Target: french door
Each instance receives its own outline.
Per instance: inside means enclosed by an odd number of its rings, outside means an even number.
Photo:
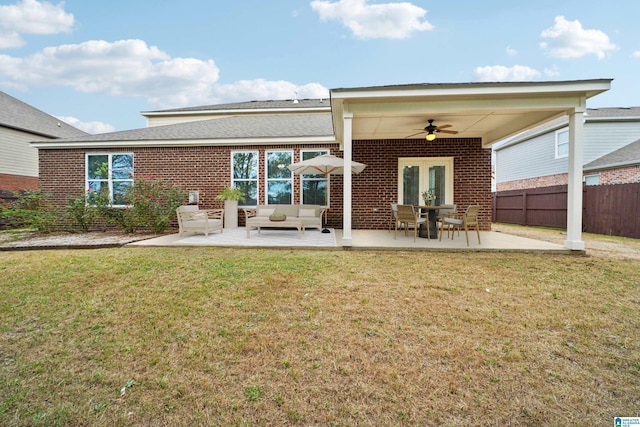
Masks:
[[[399,158],[398,163],[398,201],[400,204],[423,205],[422,192],[429,191],[436,195],[434,205],[453,204],[453,157],[438,157],[436,158]]]

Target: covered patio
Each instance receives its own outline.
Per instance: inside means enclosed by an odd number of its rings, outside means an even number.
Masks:
[[[443,251],[478,252],[527,252],[550,253],[577,253],[560,245],[546,241],[531,239],[494,231],[481,231],[481,244],[478,243],[474,232],[470,234],[470,246],[466,245],[464,231],[452,239],[444,235],[442,240],[419,238],[414,242],[412,232],[407,236],[400,230],[394,240],[394,231],[380,230],[352,230],[352,244],[348,246],[343,245],[343,230],[330,229],[331,233],[322,233],[314,229],[308,229],[299,239],[296,230],[262,230],[259,235],[255,230],[247,239],[245,227],[233,229],[225,229],[222,233],[215,232],[208,235],[187,233],[182,238],[177,234],[172,234],[132,243],[128,246],[185,247],[209,247],[289,249],[336,250],[348,249],[357,250]]]
[[[566,249],[578,251],[585,250],[581,235],[582,223],[582,151],[583,117],[588,99],[610,89],[611,79],[541,82],[432,84],[332,89],[331,94],[332,116],[336,136],[346,164],[354,160],[368,162],[363,157],[362,141],[371,142],[374,150],[387,146],[405,146],[410,141],[424,145],[434,139],[413,140],[413,133],[432,121],[438,124],[447,124],[447,129],[456,131],[455,137],[447,138],[443,148],[454,152],[461,142],[480,144],[482,150],[490,150],[493,144],[533,127],[563,115],[569,116],[569,182]],[[473,204],[481,204],[481,230],[490,230],[490,189],[486,187],[491,170],[484,165],[468,163],[460,167],[460,155],[446,154],[453,157],[452,166],[456,175],[463,169],[467,175],[455,188],[446,203],[455,203],[463,207]],[[342,196],[342,245],[346,247],[358,247],[357,237],[362,232],[354,226],[358,218],[380,210],[376,205],[371,209],[356,198],[359,196],[358,180],[347,171],[344,176]],[[474,188],[468,185],[476,179],[484,181]]]

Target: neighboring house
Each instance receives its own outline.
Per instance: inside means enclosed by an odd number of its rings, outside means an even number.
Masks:
[[[0,91],[0,190],[38,190],[38,150],[29,144],[34,140],[63,138],[88,136],[88,134]]]
[[[437,194],[436,204],[456,203],[461,211],[470,205],[480,205],[480,229],[489,230],[491,226],[491,148],[494,143],[564,114],[570,114],[572,128],[582,130],[581,112],[587,99],[610,89],[610,79],[558,82],[420,84],[339,89],[330,90],[330,100],[260,101],[146,112],[148,128],[33,143],[40,151],[40,177],[42,190],[52,194],[55,203],[63,204],[83,188],[87,190],[108,189],[116,205],[121,203],[120,196],[141,173],[168,180],[198,194],[200,206],[209,207],[219,204],[214,198],[226,186],[243,188],[248,196],[243,205],[317,203],[328,199],[328,226],[343,228],[343,246],[352,246],[352,229],[387,229],[391,203],[422,204],[420,193],[429,189]],[[359,174],[295,176],[285,167],[289,164],[327,152],[366,164],[366,169]],[[567,248],[582,249],[580,217],[574,215],[568,225]],[[428,120],[456,134],[435,131],[436,138],[425,138]],[[581,211],[581,200],[569,197],[569,212]],[[569,143],[571,147],[579,147],[581,140],[573,138]]]
[[[587,185],[631,183],[640,182],[640,106],[630,108],[610,108],[588,109],[584,115],[583,138],[583,164],[584,180]],[[495,148],[496,191],[504,191],[568,184],[568,118],[564,116],[524,132],[501,144]]]

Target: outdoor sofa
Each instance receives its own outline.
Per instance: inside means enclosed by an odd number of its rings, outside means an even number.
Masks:
[[[274,213],[284,213],[288,219],[297,219],[303,221],[305,229],[312,228],[322,229],[322,218],[325,208],[319,205],[259,205],[254,208],[243,208],[247,220],[247,224],[250,225],[250,218],[256,217],[261,218],[267,218]],[[276,222],[273,226],[277,226]]]

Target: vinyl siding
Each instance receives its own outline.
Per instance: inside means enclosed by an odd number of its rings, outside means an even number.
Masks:
[[[568,158],[555,159],[555,130],[526,141],[495,151],[496,167],[496,182],[499,183],[545,176],[568,173]],[[640,122],[608,121],[610,122],[588,122],[584,124],[583,157],[583,165],[625,146],[640,139]]]
[[[496,182],[501,183],[516,180],[527,179],[542,176],[558,174],[567,172],[568,166],[567,158],[555,159],[555,132],[551,132],[521,143],[496,151]]]
[[[0,173],[12,175],[16,175],[38,177],[38,150],[30,146],[29,142],[38,139],[42,139],[42,137],[36,137],[31,134],[11,129],[0,127]]]
[[[640,139],[640,122],[619,122],[589,122],[585,124],[584,147],[584,165],[592,161],[612,152]]]

